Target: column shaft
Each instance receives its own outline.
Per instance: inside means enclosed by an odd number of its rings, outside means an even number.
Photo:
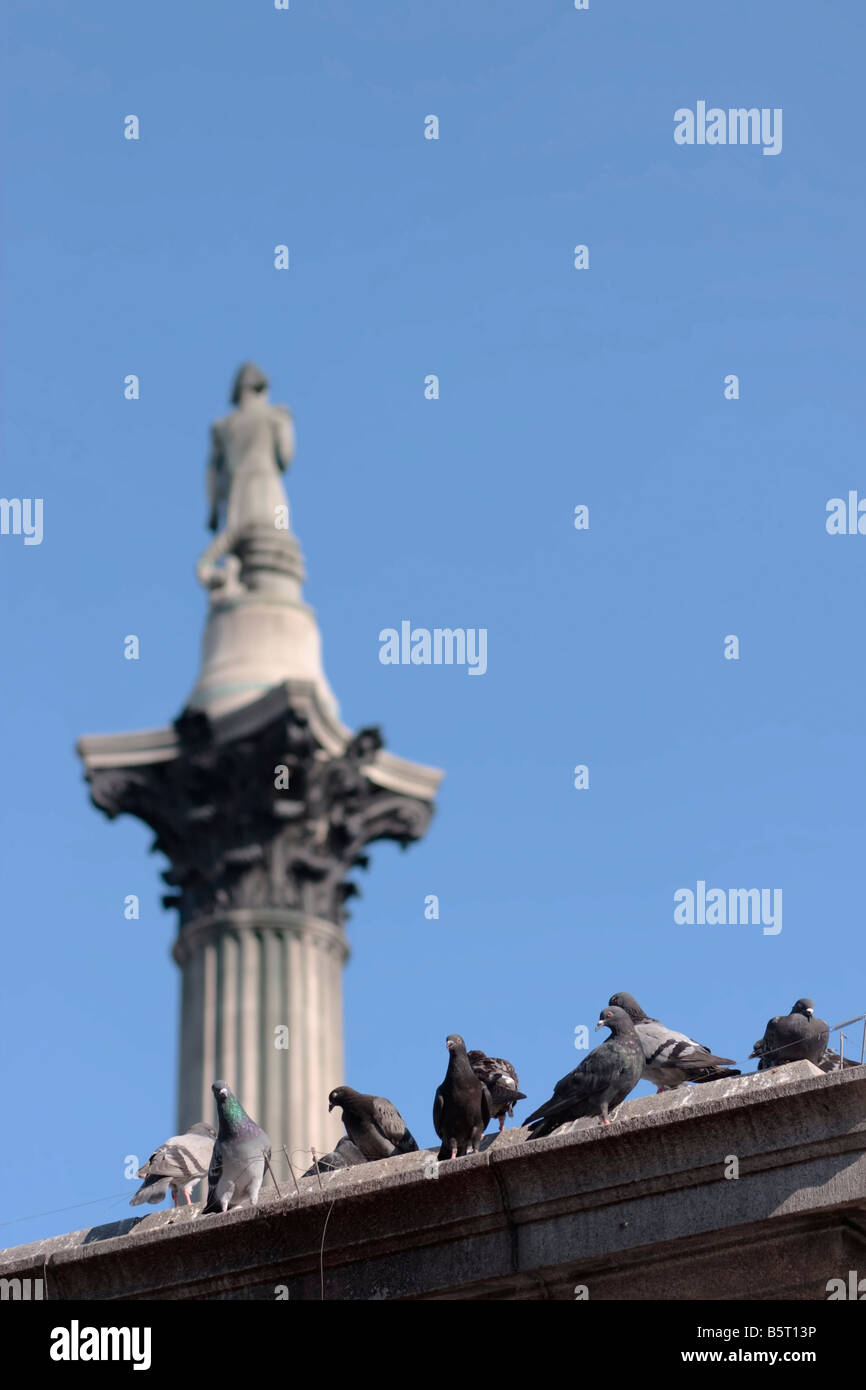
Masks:
[[[179,1072],[179,1129],[199,1119],[216,1120],[211,1085],[218,1076],[227,1079],[247,1111],[271,1136],[278,1174],[289,1178],[281,1148],[285,1143],[297,1172],[309,1165],[311,1147],[322,1153],[333,1147],[343,1130],[337,1115],[327,1113],[328,1090],[342,1083],[342,967],[348,952],[342,929],[323,920],[287,909],[239,910],[185,928],[174,949],[183,972]],[[288,1048],[275,1045],[284,1038],[276,1029],[288,1028]]]

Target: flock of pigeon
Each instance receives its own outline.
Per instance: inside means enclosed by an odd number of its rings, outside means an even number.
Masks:
[[[602,1011],[595,1029],[607,1027],[611,1035],[555,1085],[552,1096],[528,1116],[529,1140],[548,1135],[562,1125],[584,1117],[598,1117],[603,1124],[642,1078],[655,1084],[660,1091],[742,1074],[724,1057],[648,1016],[629,993],[616,993]],[[270,1138],[247,1114],[224,1080],[213,1083],[219,1123],[218,1133],[202,1122],[163,1144],[137,1173],[144,1181],[129,1204],[159,1203],[170,1189],[175,1206],[182,1192],[188,1205],[196,1183],[206,1175],[209,1184],[203,1214],[222,1212],[248,1201],[255,1206],[271,1154]],[[500,1133],[516,1102],[524,1099],[513,1064],[467,1048],[462,1037],[453,1033],[445,1040],[449,1056],[446,1074],[435,1094],[432,1120],[441,1144],[438,1157],[441,1162],[477,1151],[490,1119],[498,1119]],[[386,1099],[339,1086],[329,1094],[329,1110],[340,1107],[346,1134],[332,1152],[316,1160],[305,1176],[419,1150],[396,1106]],[[828,1048],[829,1024],[815,1017],[813,1000],[802,997],[788,1015],[772,1017],[750,1055],[757,1058],[759,1071],[806,1059],[828,1073],[853,1064]]]

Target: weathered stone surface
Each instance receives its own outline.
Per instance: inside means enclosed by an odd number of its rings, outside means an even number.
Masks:
[[[293,1300],[460,1299],[573,1299],[576,1286],[586,1285],[590,1299],[824,1299],[827,1281],[866,1264],[866,1066],[827,1076],[807,1062],[623,1103],[609,1129],[584,1119],[545,1139],[526,1143],[522,1128],[486,1138],[481,1153],[439,1165],[433,1149],[304,1180],[281,1201],[264,1189],[261,1207],[202,1218],[198,1208],[167,1212],[3,1252],[2,1275],[46,1278],[46,1298],[273,1299],[282,1285]],[[739,1178],[724,1177],[732,1155],[739,1161]],[[324,1290],[318,1264],[323,1241]]]

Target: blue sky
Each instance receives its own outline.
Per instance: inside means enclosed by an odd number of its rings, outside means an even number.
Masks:
[[[252,356],[294,412],[298,447],[287,485],[331,682],[348,726],[380,721],[392,751],[447,771],[430,836],[408,852],[376,845],[349,930],[354,953],[345,975],[347,1083],[394,1099],[422,1144],[434,1142],[430,1111],[450,1032],[514,1061],[533,1106],[579,1058],[572,1039],[616,990],[631,990],[648,1011],[743,1062],[769,1016],[809,993],[830,1023],[863,1011],[864,537],[826,534],[826,501],[866,487],[863,459],[862,6],[768,1],[697,8],[691,0],[557,3],[300,0],[278,13],[267,0],[76,4],[7,2],[3,137],[2,495],[44,498],[43,544],[0,535],[5,752],[2,803],[4,1089],[15,1142],[2,1145],[2,1245],[128,1216],[124,1155],[145,1155],[173,1131],[178,978],[149,831],[128,819],[110,824],[90,806],[73,746],[78,735],[158,726],[177,716],[194,682],[206,602],[192,569],[206,538],[203,480],[209,422],[222,413],[235,366]],[[674,110],[699,102],[783,109],[783,151],[674,144]],[[381,665],[377,633],[406,619],[419,626],[486,627],[489,670]],[[703,879],[711,886],[782,888],[783,929],[675,925],[672,894]],[[275,244],[290,245],[291,270],[273,270]],[[140,375],[141,400],[123,400],[125,374]],[[123,660],[125,634],[140,635],[141,660]],[[124,920],[126,894],[141,895],[141,920]],[[141,140],[123,140],[126,114],[140,116]],[[575,244],[590,246],[590,269],[573,269]],[[573,529],[575,505],[590,506],[590,530]],[[589,790],[573,789],[575,764],[589,765]],[[724,660],[726,635],[740,637],[740,660]],[[723,398],[727,374],[740,376],[740,399]],[[423,916],[428,893],[440,895],[439,921]],[[427,374],[440,376],[440,399],[424,399]],[[440,117],[439,141],[422,136],[429,113]]]

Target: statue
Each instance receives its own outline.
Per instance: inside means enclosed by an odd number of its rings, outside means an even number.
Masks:
[[[208,528],[217,533],[197,563],[197,575],[207,589],[224,588],[227,592],[240,588],[239,542],[256,530],[275,531],[280,517],[289,517],[280,475],[290,466],[294,452],[294,430],[290,411],[285,406],[269,404],[267,393],[268,379],[254,364],[245,364],[236,375],[230,399],[237,409],[211,426],[211,450],[207,472],[209,508]],[[288,522],[280,528],[288,532]],[[222,568],[218,562],[226,558]]]

